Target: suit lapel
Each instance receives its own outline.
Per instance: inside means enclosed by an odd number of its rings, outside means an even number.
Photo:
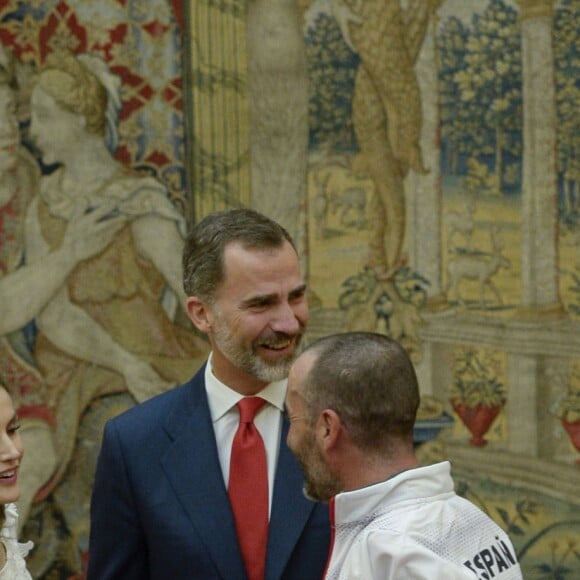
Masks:
[[[191,386],[187,391],[188,401],[180,399],[168,418],[165,428],[173,442],[162,460],[164,470],[181,504],[194,526],[221,576],[228,580],[245,580],[244,568],[238,545],[232,514],[222,476],[203,378],[203,367],[193,380]]]
[[[287,563],[314,507],[315,503],[305,498],[302,492],[303,484],[303,475],[299,465],[286,443],[288,428],[288,422],[285,416],[283,420],[278,462],[275,479],[273,500],[270,521],[266,568],[266,580],[272,580],[281,578]]]

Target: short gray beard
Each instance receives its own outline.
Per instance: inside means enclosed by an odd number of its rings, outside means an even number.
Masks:
[[[232,364],[246,373],[266,383],[269,383],[285,379],[288,375],[291,366],[298,353],[298,349],[290,356],[284,359],[279,360],[272,364],[269,364],[257,355],[251,348],[247,349],[239,346],[236,341],[227,325],[223,323],[218,313],[218,322],[214,327],[216,344],[220,350]]]

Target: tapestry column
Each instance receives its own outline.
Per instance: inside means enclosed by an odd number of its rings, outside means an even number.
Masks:
[[[293,237],[305,272],[306,238],[306,189],[308,138],[308,75],[304,40],[299,9],[295,0],[255,0],[247,3],[247,23],[249,131],[252,207],[281,223]]]
[[[558,287],[558,252],[556,243],[558,219],[556,161],[556,121],[554,68],[552,38],[553,0],[519,0],[521,15],[523,86],[523,178],[522,201],[522,307],[524,312],[532,314],[536,313],[559,312],[561,308]]]
[[[405,182],[407,215],[406,222],[411,226],[406,228],[407,239],[406,243],[412,268],[429,280],[427,307],[434,307],[442,301],[442,267],[441,228],[442,200],[440,134],[440,121],[438,95],[438,68],[436,38],[438,23],[438,15],[432,14],[421,49],[415,65],[421,96],[423,122],[420,143],[427,174],[423,175],[411,172]],[[447,370],[440,363],[448,346],[426,340],[422,344],[422,360],[415,366],[423,394],[437,396],[444,400],[447,396],[446,392],[436,392],[439,386],[449,384],[450,377],[443,378],[439,375]]]
[[[407,224],[411,225],[407,230],[407,245],[410,254],[411,264],[415,270],[430,281],[429,294],[430,300],[441,296],[441,181],[438,88],[437,90],[438,72],[436,51],[436,33],[438,22],[437,16],[433,15],[430,20],[423,44],[415,66],[421,94],[422,118],[421,148],[425,166],[429,172],[424,176],[411,172],[405,183],[407,199]]]
[[[519,0],[521,26],[523,89],[523,174],[521,215],[522,227],[521,268],[522,294],[520,316],[534,320],[540,317],[561,312],[558,285],[558,251],[556,243],[558,222],[556,160],[556,121],[554,67],[552,40],[553,0]],[[541,355],[535,353],[531,356],[515,353],[509,357],[508,374],[510,397],[507,409],[509,426],[509,449],[514,452],[537,456],[541,453],[541,437],[539,403],[542,387],[541,381],[543,362]],[[517,428],[525,424],[525,429]]]

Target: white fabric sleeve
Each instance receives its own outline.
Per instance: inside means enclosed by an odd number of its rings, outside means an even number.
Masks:
[[[379,531],[374,531],[364,535],[352,547],[340,572],[340,580],[432,580],[436,578],[445,578],[445,580],[473,580],[477,577],[467,569],[456,565],[439,557],[431,551],[411,541],[405,541],[404,537],[397,536]]]

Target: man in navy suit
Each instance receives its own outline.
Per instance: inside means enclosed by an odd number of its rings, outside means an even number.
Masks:
[[[247,576],[228,493],[231,448],[240,418],[237,403],[244,397],[258,396],[266,400],[253,422],[262,437],[266,451],[269,504],[266,553],[262,580],[314,580],[322,577],[328,554],[330,530],[327,506],[304,498],[302,470],[285,443],[289,425],[284,410],[287,374],[303,336],[308,317],[305,285],[292,239],[281,226],[253,210],[238,209],[212,213],[196,224],[185,243],[183,261],[187,311],[195,327],[208,336],[212,351],[207,362],[188,383],[147,401],[110,421],[105,428],[92,497],[88,580],[185,580],[200,579],[247,580]]]

